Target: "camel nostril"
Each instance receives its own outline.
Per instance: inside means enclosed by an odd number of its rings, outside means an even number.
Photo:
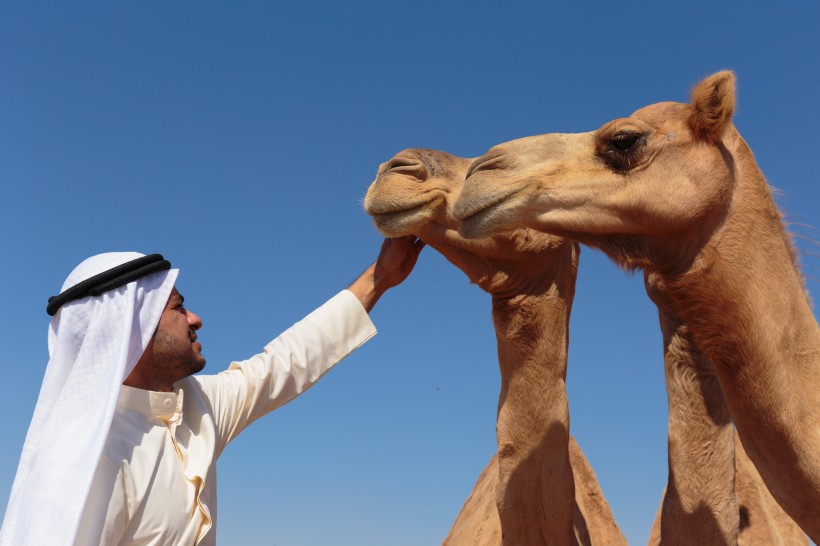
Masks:
[[[389,161],[387,166],[387,170],[391,170],[400,169],[407,167],[412,167],[410,168],[418,167],[421,163],[420,161],[412,159],[400,157],[395,157]]]
[[[422,181],[429,178],[429,173],[425,163],[418,158],[399,155],[390,160],[385,167],[383,175],[389,174],[400,174],[415,177]]]
[[[476,159],[469,167],[465,177],[468,178],[472,175],[480,171],[499,169],[505,168],[505,155],[501,152],[495,152],[491,151],[486,154]]]
[[[477,169],[477,165],[478,166],[482,163],[484,159],[483,156],[478,158],[469,166],[469,167],[466,174],[465,179],[470,177]]]

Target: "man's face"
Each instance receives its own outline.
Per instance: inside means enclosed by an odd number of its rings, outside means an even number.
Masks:
[[[197,315],[186,309],[183,305],[184,299],[174,286],[159,322],[153,341],[153,352],[154,374],[157,379],[171,383],[193,374],[203,369],[205,365],[205,359],[201,353],[201,344],[196,342],[197,336],[195,332],[202,326],[202,321]]]

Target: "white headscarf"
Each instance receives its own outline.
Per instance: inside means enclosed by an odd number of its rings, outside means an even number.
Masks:
[[[0,535],[0,546],[41,546],[73,544],[92,480],[110,428],[121,385],[143,353],[155,330],[178,275],[177,269],[153,273],[111,291],[66,303],[51,320],[48,337],[49,360],[36,406],[23,449]],[[99,254],[85,260],[66,279],[62,291],[104,271],[143,256],[137,252]]]

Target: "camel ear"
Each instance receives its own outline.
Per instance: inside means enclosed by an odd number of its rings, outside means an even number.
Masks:
[[[690,125],[695,135],[712,140],[719,140],[726,128],[730,123],[734,112],[735,102],[735,78],[732,71],[722,71],[708,77],[695,86],[691,93],[691,105],[693,109],[690,120]]]

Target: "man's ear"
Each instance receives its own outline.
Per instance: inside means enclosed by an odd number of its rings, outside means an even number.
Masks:
[[[689,121],[690,127],[696,137],[716,141],[720,139],[725,129],[730,125],[735,107],[735,78],[732,71],[721,71],[706,78],[694,87],[691,93],[691,101],[692,113]]]

